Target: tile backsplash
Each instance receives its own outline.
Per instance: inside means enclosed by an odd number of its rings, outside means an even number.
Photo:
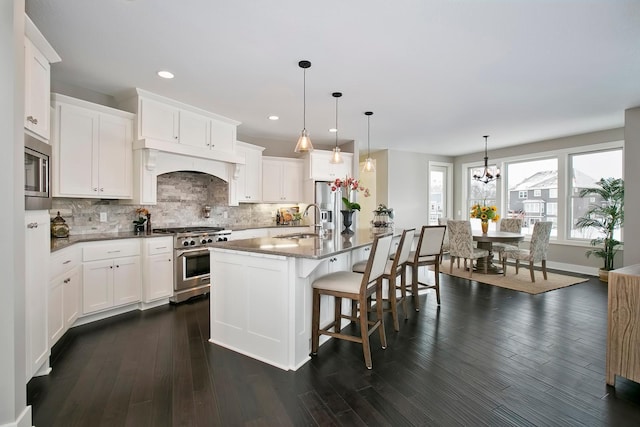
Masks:
[[[228,206],[228,184],[220,178],[202,173],[181,171],[158,176],[158,185],[157,206],[141,206],[149,209],[152,227],[171,227],[195,225],[222,226],[226,227],[241,226],[252,226],[259,227],[275,225],[275,212],[279,207],[292,205],[260,204],[241,204],[237,206]],[[54,198],[51,211],[53,218],[59,210],[61,215],[70,227],[70,234],[78,234],[133,231],[133,220],[137,218],[135,211],[141,205],[127,205],[115,200],[63,198]],[[210,218],[204,218],[203,211],[205,204],[211,207]],[[106,213],[106,222],[100,222],[101,213]]]

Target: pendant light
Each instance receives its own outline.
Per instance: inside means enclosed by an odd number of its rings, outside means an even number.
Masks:
[[[370,117],[374,113],[369,111],[364,113],[367,117],[367,157],[363,167],[362,172],[375,172],[375,165],[370,155]]]
[[[494,172],[488,168],[488,164],[487,143],[487,139],[490,135],[486,135],[482,137],[485,139],[484,166],[483,171],[482,169],[482,174],[474,173],[473,178],[478,181],[482,182],[486,184],[500,178],[501,174],[499,167]]]
[[[331,94],[336,99],[336,115],[335,138],[335,146],[330,161],[331,164],[339,164],[343,163],[343,159],[340,153],[341,150],[338,146],[338,99],[342,96],[342,92],[335,92]]]
[[[298,140],[295,148],[295,152],[298,153],[310,152],[314,150],[310,139],[308,131],[306,129],[306,69],[310,68],[311,64],[309,61],[303,60],[298,63],[299,67],[303,69],[303,128],[300,136]]]

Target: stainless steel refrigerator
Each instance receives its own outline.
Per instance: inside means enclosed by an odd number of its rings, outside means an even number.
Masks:
[[[315,217],[315,224],[323,224],[323,228],[327,230],[333,230],[335,225],[336,211],[335,195],[331,190],[330,183],[325,181],[315,181],[314,192],[314,201],[320,208],[320,213],[321,217],[317,219],[317,211],[314,213]]]

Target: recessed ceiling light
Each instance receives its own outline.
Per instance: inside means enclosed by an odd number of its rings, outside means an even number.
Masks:
[[[279,120],[279,116],[275,115],[271,115],[267,117],[269,118],[267,119],[274,121]]]
[[[157,72],[158,76],[159,76],[166,79],[170,79],[174,78],[174,74],[168,71],[164,70],[160,71]]]
[[[331,133],[336,133],[337,131],[337,129],[335,128],[330,128],[329,131]]]

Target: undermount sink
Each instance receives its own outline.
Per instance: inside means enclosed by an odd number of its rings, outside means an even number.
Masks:
[[[290,234],[274,236],[275,238],[292,239],[301,239],[314,238],[319,237],[319,235],[315,233],[292,233],[294,234]]]

